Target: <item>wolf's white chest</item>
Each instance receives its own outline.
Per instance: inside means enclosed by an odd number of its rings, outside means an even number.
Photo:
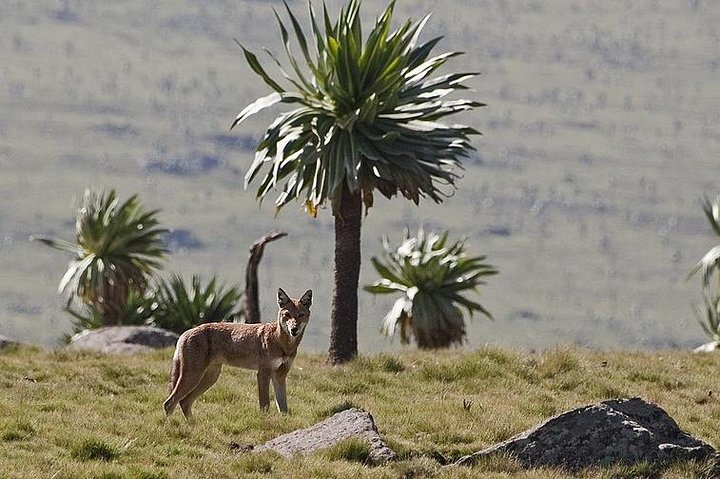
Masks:
[[[273,370],[276,370],[284,366],[288,368],[292,365],[294,358],[287,356],[281,356],[283,357],[273,358],[269,361],[270,368]]]

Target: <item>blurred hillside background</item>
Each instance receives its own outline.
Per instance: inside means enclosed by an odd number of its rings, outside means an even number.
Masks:
[[[459,120],[482,131],[456,194],[441,205],[379,200],[364,221],[361,285],[376,279],[369,258],[381,252],[380,235],[399,241],[404,226],[449,229],[453,237],[467,236],[469,253],[485,255],[501,271],[482,292],[481,301],[497,318],[492,323],[479,316],[469,323],[469,344],[540,348],[568,343],[599,348],[647,348],[692,347],[706,340],[690,306],[700,298],[699,277],[686,282],[688,271],[714,242],[701,209],[701,196],[720,193],[720,5],[711,0],[443,0],[399,0],[396,20],[434,12],[423,37],[446,36],[436,51],[460,50],[468,53],[449,64],[448,71],[481,71],[469,96],[489,105]],[[217,277],[243,286],[248,247],[261,235],[279,228],[290,236],[267,246],[260,273],[263,320],[275,319],[275,291],[279,285],[295,296],[312,287],[316,296],[312,321],[303,348],[321,352],[328,346],[334,230],[328,209],[315,220],[291,205],[276,218],[272,203],[256,204],[254,189],[243,191],[243,177],[258,139],[273,116],[264,115],[230,133],[227,128],[243,106],[269,91],[246,65],[234,38],[258,53],[263,45],[280,54],[282,46],[271,7],[283,7],[279,1],[217,0],[5,0],[0,3],[0,334],[52,346],[71,327],[55,291],[70,258],[27,240],[34,232],[73,239],[75,210],[85,187],[115,188],[123,199],[137,192],[146,208],[160,208],[162,225],[173,229],[168,271]],[[359,344],[361,352],[400,348],[379,335],[380,321],[395,299],[360,292]],[[386,6],[381,0],[364,0],[363,10],[369,22]],[[307,3],[294,0],[290,4],[304,21]],[[335,12],[340,2],[327,2]]]

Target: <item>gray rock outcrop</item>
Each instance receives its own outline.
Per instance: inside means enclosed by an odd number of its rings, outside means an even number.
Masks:
[[[458,460],[455,465],[471,465],[480,458],[491,454],[504,453],[515,457],[526,467],[559,467],[575,470],[591,466],[645,462],[661,464],[677,460],[706,459],[715,453],[714,447],[682,431],[677,424],[663,409],[640,398],[605,401],[562,413],[531,429],[505,441]]]
[[[150,351],[154,349],[174,346],[178,338],[177,334],[163,329],[150,326],[111,326],[96,329],[83,331],[73,336],[68,347],[74,349],[91,350],[106,353],[132,354]]]
[[[381,438],[371,415],[366,411],[356,408],[351,408],[340,412],[310,427],[282,435],[254,448],[254,451],[272,450],[286,457],[291,457],[296,454],[306,455],[315,451],[328,448],[345,440],[355,437],[366,439],[370,447],[370,461],[375,464],[396,459],[396,455]]]

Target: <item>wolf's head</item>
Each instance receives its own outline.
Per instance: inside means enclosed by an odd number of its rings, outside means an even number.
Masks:
[[[312,290],[306,291],[300,299],[294,299],[289,297],[282,288],[278,288],[278,297],[277,297],[279,309],[278,316],[278,322],[283,332],[289,336],[292,340],[299,340],[302,336],[310,316],[310,307],[312,303]]]

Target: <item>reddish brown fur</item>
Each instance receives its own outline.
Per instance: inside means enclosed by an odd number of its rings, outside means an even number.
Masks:
[[[285,380],[296,354],[310,315],[312,292],[308,291],[298,300],[289,298],[281,288],[278,292],[279,312],[277,322],[262,324],[223,323],[207,323],[187,331],[179,338],[173,360],[171,376],[171,393],[164,403],[166,414],[170,415],[179,403],[186,418],[192,419],[192,403],[216,382],[224,364],[258,371],[257,376],[260,408],[267,411],[269,405],[269,385],[272,380],[278,410],[287,412]]]

